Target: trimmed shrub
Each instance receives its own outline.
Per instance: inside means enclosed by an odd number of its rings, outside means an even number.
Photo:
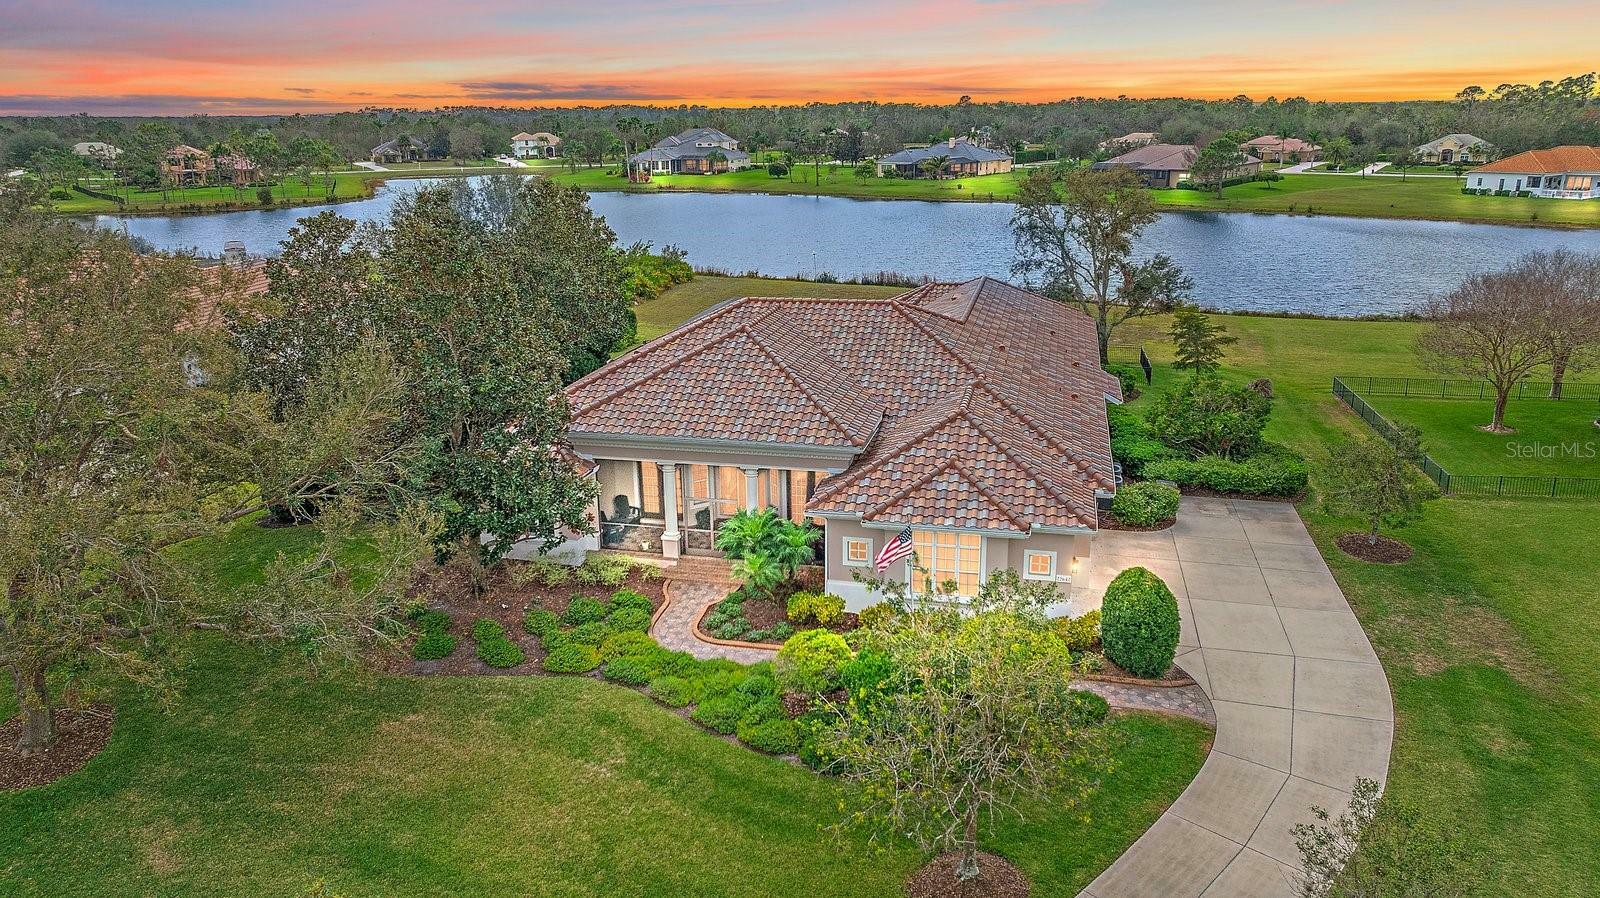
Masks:
[[[1174,594],[1159,577],[1143,567],[1132,567],[1120,573],[1107,587],[1102,605],[1101,640],[1107,658],[1136,676],[1155,678],[1165,673],[1173,664],[1180,632],[1179,611]]]
[[[633,590],[623,589],[614,593],[611,599],[611,606],[613,613],[625,609],[634,609],[641,610],[648,615],[652,613],[654,609],[652,601],[646,596]]]
[[[1150,482],[1124,483],[1117,491],[1112,501],[1111,512],[1121,523],[1138,527],[1148,527],[1175,520],[1179,507],[1180,495],[1178,490],[1162,484]]]
[[[513,667],[522,663],[525,659],[522,649],[507,638],[503,635],[477,641],[476,655],[480,661],[491,667],[502,669]]]
[[[633,631],[640,632],[647,632],[651,622],[651,615],[649,611],[629,607],[613,611],[605,620],[604,624],[612,633]]]
[[[608,680],[631,686],[642,686],[650,682],[657,674],[655,666],[646,659],[638,656],[624,656],[606,662],[603,671],[603,676]]]
[[[600,658],[608,661],[612,659],[632,655],[643,655],[660,650],[658,644],[645,633],[632,630],[612,633],[601,642],[598,651]]]
[[[519,584],[531,583],[547,587],[557,587],[565,585],[572,581],[574,574],[573,568],[547,558],[537,558],[529,561],[513,569],[512,579]]]
[[[574,643],[569,643],[547,653],[540,666],[546,671],[556,673],[585,673],[598,667],[600,663],[599,655],[593,646]]]
[[[780,621],[768,628],[751,630],[746,633],[743,638],[750,641],[761,642],[781,642],[786,640],[796,632],[795,628],[786,621]]]
[[[780,718],[766,720],[750,725],[742,724],[736,728],[736,735],[740,742],[760,751],[776,755],[794,754],[798,749],[800,744],[799,732],[793,721]]]
[[[569,626],[575,626],[602,621],[608,613],[607,607],[597,599],[586,596],[573,596],[567,609],[561,617],[562,622]]]
[[[1254,454],[1262,444],[1262,434],[1271,411],[1272,400],[1247,388],[1228,383],[1214,375],[1198,375],[1188,379],[1176,389],[1160,396],[1147,414],[1146,419],[1154,436],[1161,441],[1194,457],[1211,454],[1238,459]]]
[[[1106,699],[1094,693],[1085,691],[1076,691],[1073,696],[1073,701],[1069,716],[1072,721],[1080,725],[1091,725],[1103,722],[1109,713],[1109,706]]]
[[[505,638],[505,630],[501,624],[491,619],[479,619],[474,622],[472,629],[472,634],[474,641],[481,642],[498,638]]]
[[[755,674],[750,674],[743,678],[736,686],[734,691],[757,699],[775,697],[779,694],[778,681],[770,672]]]
[[[572,642],[596,647],[608,636],[614,632],[604,620],[582,624],[573,628],[564,635]]]
[[[1138,477],[1143,476],[1147,465],[1157,460],[1179,457],[1180,453],[1156,439],[1148,424],[1134,413],[1121,406],[1108,406],[1108,419],[1110,423],[1111,447],[1114,459],[1123,465],[1124,473],[1129,476]]]
[[[575,571],[574,576],[578,583],[589,585],[601,585],[613,588],[619,587],[626,581],[632,566],[627,559],[616,556],[591,553]]]
[[[802,591],[794,594],[787,600],[786,613],[789,620],[796,623],[802,623],[810,621],[826,626],[842,618],[844,611],[844,600],[837,595],[807,591]]]
[[[454,652],[457,641],[455,637],[441,631],[426,631],[416,642],[413,649],[413,657],[419,660],[437,660],[450,656]]]
[[[528,612],[525,617],[523,623],[524,630],[530,634],[538,636],[543,640],[548,639],[550,635],[560,631],[560,620],[554,613],[544,609],[535,609]]]
[[[754,698],[739,720],[740,726],[753,726],[769,720],[780,719],[788,719],[781,699],[776,694]]]
[[[424,634],[433,633],[445,633],[451,628],[453,621],[447,613],[437,610],[422,610],[414,616],[414,622],[418,630]]]
[[[1239,462],[1215,456],[1203,456],[1192,461],[1184,459],[1167,459],[1149,465],[1143,474],[1149,478],[1167,480],[1186,486],[1198,486],[1219,492],[1282,497],[1294,497],[1304,492],[1308,482],[1308,467],[1303,457],[1289,449],[1273,444],[1266,444],[1261,451]]]
[[[1136,366],[1120,364],[1105,365],[1104,371],[1117,378],[1124,397],[1128,397],[1141,391],[1142,387],[1143,373],[1142,369]]]
[[[723,695],[703,699],[691,714],[691,719],[711,729],[724,734],[733,734],[744,715],[754,703],[754,699],[747,695],[734,691]]]
[[[664,649],[659,649],[651,656],[661,675],[671,675],[689,677],[699,676],[702,672],[702,662],[689,653],[682,651],[668,651]]]
[[[887,602],[879,602],[862,609],[858,614],[858,621],[861,627],[868,628],[878,628],[892,621],[898,612]]]
[[[851,659],[852,653],[848,645],[840,635],[824,630],[809,630],[798,633],[787,641],[779,651],[774,667],[778,682],[785,691],[819,694],[835,688],[840,666]]]
[[[687,678],[675,676],[663,676],[650,680],[646,689],[652,698],[670,707],[684,707],[698,700],[701,693],[699,684]]]
[[[1094,609],[1076,618],[1060,618],[1055,621],[1056,631],[1071,652],[1077,653],[1090,649],[1101,636],[1101,609]]]
[[[870,649],[865,649],[851,659],[840,665],[838,673],[839,686],[849,691],[852,697],[859,697],[864,693],[881,691],[882,686],[893,677],[895,670],[893,662],[887,654]]]

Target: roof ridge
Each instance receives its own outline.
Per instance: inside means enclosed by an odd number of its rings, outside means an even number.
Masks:
[[[749,323],[744,323],[729,333],[734,334],[742,332],[755,344],[759,351],[778,367],[783,374],[828,421],[854,445],[865,445],[866,440],[852,432],[850,428],[840,421],[828,407],[818,399],[791,367],[785,362],[750,328]]]
[[[962,414],[976,431],[993,446],[999,454],[1018,466],[1065,506],[1077,512],[1077,503],[1060,491],[1032,465],[1006,448],[1005,444],[998,440],[981,421],[968,410]],[[1071,459],[1073,468],[1078,470],[1080,474],[1087,473],[1079,466],[1076,458],[1063,453],[1064,457]]]
[[[813,495],[813,500],[829,495],[848,483],[856,483],[868,475],[878,470],[897,457],[903,449],[922,441],[960,415],[961,409],[959,405],[941,418],[919,431],[913,436],[899,442],[897,447],[883,456],[861,467],[847,478],[842,476],[826,478]],[[825,486],[831,482],[832,487]]]
[[[1031,528],[1012,513],[1003,502],[979,482],[978,478],[956,459],[952,457],[883,502],[868,509],[862,513],[862,520],[870,518],[900,502],[938,477],[949,471],[954,471],[988,502],[991,507],[1020,530],[1026,532]]]
[[[742,326],[729,331],[676,358],[667,364],[652,370],[642,377],[619,386],[588,403],[571,408],[573,417],[590,412],[612,401],[624,393],[636,388],[680,367],[684,363],[714,347],[722,345],[731,337],[744,330],[749,337],[748,331]]]
[[[680,343],[684,337],[701,330],[708,324],[721,318],[729,312],[744,305],[752,297],[738,297],[711,309],[698,318],[686,323],[665,336],[672,336],[671,340],[652,345],[648,342],[639,348],[651,353],[662,351],[668,347]],[[609,361],[567,385],[564,389],[570,391],[581,387],[605,374],[611,373],[624,365],[638,360],[643,354],[627,353]],[[720,338],[688,352],[681,357],[668,363],[665,368],[676,367],[682,360],[698,353],[708,346],[720,342]],[[619,389],[625,389],[636,384],[647,382],[654,374],[640,378]]]
[[[1070,460],[1074,468],[1085,474],[1089,473],[1088,465],[1076,456],[1069,447],[1055,439],[1046,429],[1040,426],[1022,409],[1013,404],[981,378],[976,382],[983,387],[984,391],[1006,410],[1020,421],[1030,430],[1040,437],[1044,443]]]

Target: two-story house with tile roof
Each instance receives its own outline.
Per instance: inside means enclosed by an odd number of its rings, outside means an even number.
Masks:
[[[731,301],[574,382],[565,393],[571,408],[570,446],[599,486],[596,534],[572,539],[571,549],[617,548],[666,556],[713,555],[716,528],[741,509],[769,507],[797,521],[811,519],[825,530],[821,550],[828,588],[857,610],[873,601],[853,573],[875,574],[874,559],[887,541],[910,527],[917,567],[899,561],[881,573],[919,587],[953,580],[960,595],[973,596],[989,572],[1008,567],[1029,578],[1057,583],[1063,595],[1098,526],[1098,502],[1116,489],[1105,406],[1121,400],[1118,382],[1099,367],[1094,323],[1080,312],[997,280],[983,278],[959,284],[930,284],[884,300],[854,300],[752,297]]]

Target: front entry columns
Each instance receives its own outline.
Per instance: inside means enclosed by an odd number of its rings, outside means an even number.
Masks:
[[[745,476],[745,510],[754,511],[758,508],[760,498],[759,487],[759,479],[760,468],[747,467],[742,469]]]
[[[677,464],[663,462],[660,466],[663,480],[664,496],[663,504],[665,521],[665,526],[662,537],[662,555],[667,558],[678,558],[681,554],[681,536],[678,519],[680,500],[677,471]]]

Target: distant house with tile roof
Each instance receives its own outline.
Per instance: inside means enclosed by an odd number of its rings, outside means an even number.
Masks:
[[[92,159],[103,164],[112,162],[123,154],[123,150],[111,144],[100,141],[87,141],[75,143],[70,151],[78,157]]]
[[[1136,172],[1146,187],[1157,189],[1174,188],[1191,179],[1192,168],[1199,155],[1199,148],[1193,145],[1152,144],[1095,164],[1091,167],[1098,170],[1125,168]],[[1260,172],[1262,160],[1247,153],[1239,166],[1227,175],[1224,180]]]
[[[1119,137],[1108,139],[1097,144],[1097,148],[1104,151],[1126,152],[1139,147],[1157,143],[1160,135],[1156,132],[1131,132]]]
[[[739,142],[716,128],[699,127],[663,138],[651,147],[628,158],[630,174],[647,178],[652,174],[710,174],[734,171],[748,167],[750,160],[749,154],[739,149]]]
[[[1482,194],[1514,194],[1525,193],[1531,196],[1566,199],[1600,199],[1600,147],[1574,145],[1522,152],[1473,169],[1466,173],[1466,189]]]
[[[1263,135],[1241,144],[1240,149],[1249,155],[1257,157],[1264,162],[1299,164],[1319,161],[1321,157],[1322,147],[1299,138],[1274,135]]]
[[[573,383],[565,392],[572,413],[567,440],[599,487],[596,536],[574,537],[564,549],[621,548],[666,556],[713,555],[716,528],[742,509],[769,507],[792,519],[820,521],[826,585],[856,611],[873,600],[851,573],[873,573],[873,561],[886,542],[910,527],[918,565],[937,583],[956,581],[959,595],[972,597],[990,572],[1011,567],[1027,578],[1056,584],[1065,602],[1076,560],[1086,558],[1099,523],[1098,505],[1117,488],[1108,432],[1107,403],[1122,401],[1117,380],[1099,367],[1095,324],[1076,310],[994,279],[930,284],[887,299],[857,300],[751,297],[731,301]],[[902,560],[881,573],[923,591],[924,578]]]
[[[182,186],[191,186],[206,183],[213,168],[213,161],[211,155],[205,151],[188,145],[180,144],[170,149],[163,155],[160,165],[161,176],[167,183]]]
[[[878,159],[877,164],[880,174],[894,171],[898,176],[912,178],[927,177],[929,173],[924,167],[926,160],[943,158],[943,164],[935,177],[968,177],[1009,172],[1013,166],[1013,157],[1005,152],[983,146],[963,137],[957,137],[925,147],[908,148]]]
[[[512,138],[513,155],[517,158],[554,158],[560,155],[561,138],[553,133],[540,131],[542,132],[520,132]]]
[[[1424,164],[1482,163],[1494,157],[1494,147],[1486,141],[1471,134],[1459,133],[1452,133],[1428,142],[1415,148],[1414,153],[1417,162]]]
[[[431,161],[439,158],[438,154],[432,152],[428,143],[408,135],[402,135],[375,146],[371,151],[370,159],[373,163],[382,164],[404,163],[420,161]]]

